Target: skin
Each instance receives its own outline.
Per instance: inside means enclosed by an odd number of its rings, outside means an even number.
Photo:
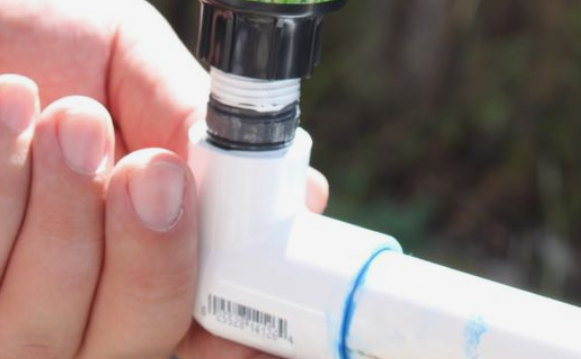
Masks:
[[[4,0],[0,1],[0,85],[0,289],[0,359],[42,358],[111,359],[165,359],[175,354],[182,359],[213,358],[271,358],[266,355],[210,335],[191,320],[196,278],[197,245],[194,200],[196,192],[192,173],[186,165],[187,131],[191,124],[203,118],[209,78],[157,12],[141,0]],[[318,213],[324,209],[328,194],[327,182],[314,170],[309,176],[307,206]]]

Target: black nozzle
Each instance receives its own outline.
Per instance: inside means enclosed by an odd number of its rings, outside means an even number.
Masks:
[[[345,0],[338,0],[305,4],[281,4],[244,0],[201,0],[202,5],[200,30],[198,39],[197,54],[200,59],[224,72],[246,77],[268,80],[278,80],[309,77],[320,59],[321,37],[324,15],[338,9],[344,5]]]

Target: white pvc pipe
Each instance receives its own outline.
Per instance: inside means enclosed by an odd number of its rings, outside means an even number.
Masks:
[[[214,334],[282,357],[302,359],[553,359],[581,359],[581,309],[475,277],[401,254],[401,249],[393,238],[321,216],[308,213],[304,206],[305,189],[311,142],[307,133],[299,129],[292,147],[275,151],[255,152],[228,151],[216,147],[205,140],[205,124],[194,125],[190,133],[190,163],[198,184],[201,246],[201,272],[194,315],[201,325]]]
[[[581,309],[572,306],[430,263],[408,256],[385,252],[370,266],[363,285],[357,294],[347,343],[353,359],[387,358],[414,359],[440,358],[453,359],[546,359],[551,358],[568,359],[581,358]]]

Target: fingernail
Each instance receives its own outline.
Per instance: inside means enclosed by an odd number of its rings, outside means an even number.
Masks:
[[[63,156],[69,168],[80,174],[87,175],[93,175],[97,173],[104,164],[107,158],[107,145],[108,129],[106,121],[94,114],[89,114],[76,109],[69,109],[61,115],[58,124],[58,136]]]
[[[183,211],[183,205],[186,180],[186,175],[183,168],[180,165],[162,160],[149,163],[145,168],[134,170],[130,176],[129,183],[129,191],[135,212],[144,224],[151,229],[161,232],[167,231],[174,227],[178,221]]]
[[[19,134],[25,131],[32,123],[37,110],[38,89],[32,80],[16,75],[2,75],[0,78],[0,122],[16,133]]]

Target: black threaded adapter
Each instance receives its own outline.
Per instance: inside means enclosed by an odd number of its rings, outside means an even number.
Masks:
[[[262,113],[247,109],[237,108],[222,104],[211,96],[209,103],[206,120],[208,128],[208,139],[220,147],[232,150],[259,151],[266,151],[279,149],[287,146],[294,138],[295,132],[299,122],[299,111],[297,102],[290,104],[281,110]]]
[[[279,80],[309,77],[320,59],[321,37],[324,15],[338,9],[344,5],[345,0],[338,0],[320,3],[299,5],[278,4],[239,0],[201,0],[201,15],[197,51],[198,58],[224,72],[246,77],[267,80]]]

